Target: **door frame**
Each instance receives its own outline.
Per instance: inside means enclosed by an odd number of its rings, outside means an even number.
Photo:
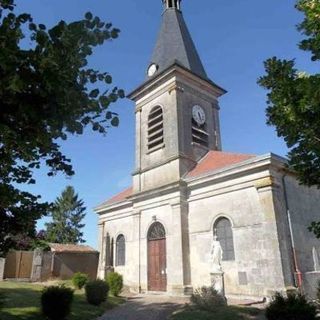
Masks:
[[[149,227],[147,235],[147,291],[150,292],[159,292],[159,293],[163,292],[167,292],[168,279],[167,278],[167,240],[165,228],[163,224],[157,221],[153,223],[152,223]],[[159,240],[164,240],[164,247],[165,267],[165,278],[166,276],[165,283],[165,290],[149,290],[150,286],[150,275],[149,271],[150,255],[150,249],[149,244],[150,242],[161,241]],[[150,239],[150,234],[152,230],[155,226],[160,226],[162,227],[163,235],[159,234],[159,238]]]

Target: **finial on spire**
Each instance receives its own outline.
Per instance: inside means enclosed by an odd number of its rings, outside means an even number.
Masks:
[[[181,9],[181,0],[162,0],[164,5],[165,9],[169,9],[171,8],[179,10]]]

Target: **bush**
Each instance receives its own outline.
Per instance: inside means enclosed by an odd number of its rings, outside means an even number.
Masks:
[[[62,285],[63,286],[51,286],[44,289],[42,293],[41,300],[42,312],[45,317],[50,320],[62,320],[66,318],[70,314],[73,297],[73,290]]]
[[[317,319],[317,311],[315,306],[307,301],[304,295],[298,294],[289,294],[287,298],[277,292],[273,298],[273,301],[269,304],[266,310],[266,316],[268,320],[312,320]]]
[[[123,277],[119,273],[113,272],[111,272],[107,274],[106,280],[110,290],[113,296],[117,297],[121,292],[123,287]]]
[[[3,307],[5,302],[5,296],[1,291],[0,293],[0,311]]]
[[[213,311],[218,307],[225,306],[226,304],[226,298],[221,295],[212,287],[202,287],[202,288],[195,290],[194,294],[191,297],[191,303],[195,306],[201,310],[212,311]]]
[[[81,290],[86,284],[89,280],[89,279],[88,275],[80,272],[78,272],[74,274],[72,278],[72,282],[75,288]]]
[[[101,303],[106,301],[107,299],[109,288],[106,282],[102,280],[95,280],[87,283],[85,287],[87,302],[93,305],[100,305]]]

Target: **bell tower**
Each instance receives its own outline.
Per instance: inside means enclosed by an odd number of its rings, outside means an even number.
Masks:
[[[134,193],[139,193],[178,183],[197,163],[209,150],[221,150],[221,142],[219,120],[219,107],[218,98],[227,92],[214,83],[207,75],[183,17],[181,5],[181,0],[162,0],[164,11],[162,15],[162,22],[156,45],[146,71],[145,82],[128,96],[136,103],[136,163],[133,175],[133,183]]]
[[[166,9],[173,8],[179,10],[180,10],[180,8],[181,0],[163,0],[164,8]]]

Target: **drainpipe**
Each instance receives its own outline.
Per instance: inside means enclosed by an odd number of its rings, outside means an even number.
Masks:
[[[138,276],[139,286],[138,290],[141,295],[141,211],[139,211],[139,265],[138,270],[139,274]]]
[[[293,231],[292,224],[291,215],[289,205],[287,190],[286,181],[287,173],[285,173],[282,177],[282,181],[284,192],[285,203],[289,227],[291,244],[293,257],[294,266],[296,278],[295,279],[296,284],[301,292],[302,290],[302,282],[303,282],[302,278],[302,274],[299,268],[298,262],[296,249],[295,247],[295,243],[293,235]]]

